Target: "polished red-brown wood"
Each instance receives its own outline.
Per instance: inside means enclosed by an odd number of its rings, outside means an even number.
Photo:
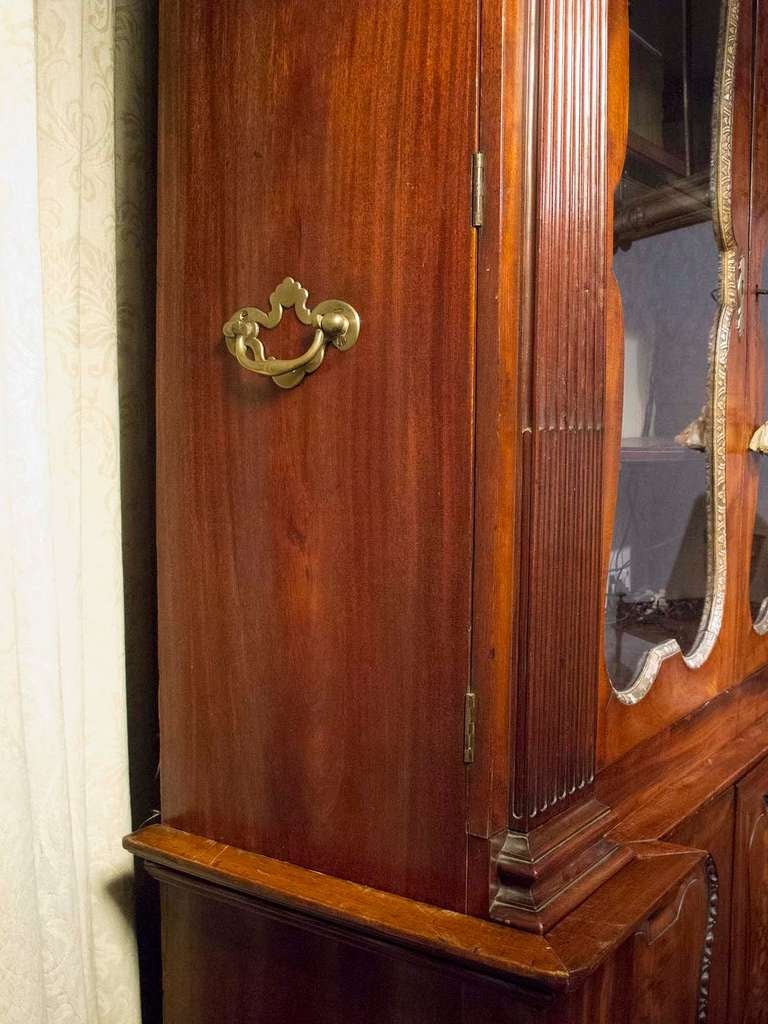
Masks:
[[[605,313],[603,281],[608,241],[605,225],[606,199],[614,169],[608,166],[607,128],[604,116],[607,82],[608,0],[553,0],[538,6],[535,111],[536,135],[532,138],[533,196],[531,255],[526,292],[533,296],[520,365],[521,553],[515,729],[513,733],[511,827],[522,832],[583,798],[594,776],[595,690],[601,607],[599,521],[602,493]]]
[[[641,838],[660,838],[681,824],[707,802],[732,786],[764,757],[768,735],[768,672],[762,671],[738,687],[724,693],[704,707],[627,754],[621,760],[599,773],[596,788],[599,797],[613,808],[618,821],[610,833],[619,843]]]
[[[631,993],[631,1001],[679,971],[675,989],[659,1006],[686,1008],[667,1015],[667,1024],[683,1024],[696,1001],[706,916],[699,912],[705,878],[704,853],[665,843],[638,843],[634,862],[590,896],[545,938],[347,882],[163,826],[151,826],[126,839],[127,848],[144,859],[164,890],[165,1014],[168,1022],[216,1021],[284,1020],[294,1004],[292,993],[317,975],[305,996],[307,1011],[322,1020],[376,1019],[415,1022],[442,1019],[446,1004],[435,991],[460,986],[468,998],[466,1022],[492,1019],[595,1023],[588,1013],[598,989],[610,1022]],[[648,957],[646,947],[673,927],[678,942],[694,955]],[[267,966],[276,952],[272,938],[280,932],[280,952],[269,969],[253,972],[254,957]],[[422,977],[423,1003],[411,993],[412,977]],[[619,986],[616,970],[626,962],[630,971]],[[370,972],[363,994],[356,988]],[[457,1013],[464,1000],[449,1002]]]
[[[384,1024],[480,1024],[493,1011],[493,1020],[509,1024],[532,1024],[541,1019],[536,1011],[537,1003],[548,1021],[547,1007],[553,1000],[544,993],[522,996],[515,988],[440,972],[430,965],[392,956],[255,912],[228,896],[162,881],[167,967],[164,982],[165,1017],[174,1024],[221,1024],[222,1020],[244,1024],[347,1024],[353,1020]]]
[[[709,917],[710,889],[705,868],[701,866],[678,886],[670,898],[637,926],[633,933],[603,965],[591,975],[571,1000],[568,1020],[584,1024],[625,1021],[635,1024],[693,1024],[700,1021],[717,1021],[708,1013],[707,984],[702,985],[702,959]]]
[[[473,551],[472,686],[478,701],[476,757],[469,775],[468,833],[483,840],[507,827],[509,820],[509,768],[511,732],[516,696],[512,675],[516,654],[515,625],[518,615],[520,453],[516,435],[519,418],[517,369],[530,312],[521,298],[521,283],[530,255],[531,194],[528,188],[530,139],[534,120],[530,106],[535,71],[530,60],[534,17],[524,0],[494,0],[482,4],[482,59],[480,72],[479,147],[484,154],[486,195],[482,230],[478,234],[477,334],[477,401],[475,409],[475,527]],[[477,885],[470,877],[470,893],[474,888],[478,905],[487,904],[488,844],[470,840],[479,869]],[[526,203],[509,200],[525,195]]]
[[[626,149],[628,33],[626,0],[350,3],[165,0],[162,5],[158,388],[158,496],[163,824],[128,839],[127,847],[147,862],[163,888],[167,1024],[309,1021],[480,1021],[725,1023],[729,926],[744,959],[741,1002],[763,954],[761,906],[749,917],[763,862],[757,789],[739,781],[766,755],[768,682],[761,646],[745,616],[753,490],[745,450],[757,401],[754,308],[741,340],[733,334],[728,374],[728,596],[722,635],[707,665],[694,673],[670,661],[639,706],[618,706],[602,667],[603,596],[619,454],[622,334],[620,296],[612,280],[612,196]],[[302,280],[313,303],[332,296],[350,301],[363,317],[359,344],[346,354],[331,350],[319,371],[289,393],[240,369],[224,349],[220,324],[242,304],[263,305],[286,273]],[[749,237],[752,5],[742,4],[735,130],[735,208],[740,245]],[[291,314],[263,338],[271,352],[294,354],[308,342]],[[486,194],[482,228],[471,227],[471,154],[485,154]],[[464,693],[471,688],[477,699],[475,762],[463,764]],[[763,0],[756,45],[767,45]]]
[[[124,844],[131,852],[153,864],[236,891],[278,907],[376,937],[379,942],[387,941],[480,971],[513,975],[531,982],[546,982],[551,988],[567,985],[568,973],[551,947],[538,936],[522,932],[516,934],[500,925],[315,872],[165,826],[150,826],[127,838]]]
[[[524,228],[518,314],[509,321],[507,349],[517,353],[517,461],[517,560],[511,575],[519,590],[508,599],[507,620],[515,614],[515,659],[510,666],[508,821],[491,838],[491,916],[523,928],[543,932],[630,858],[604,837],[611,813],[591,798],[595,761],[596,690],[602,603],[599,522],[602,488],[605,327],[604,280],[609,252],[605,227],[606,194],[620,174],[622,159],[617,147],[610,149],[605,119],[608,37],[619,34],[622,22],[607,2],[554,2],[521,7],[515,26],[504,22],[501,32],[520,39],[525,47],[527,80],[512,76],[508,97],[519,113],[510,126],[522,135],[524,193],[505,237],[516,241],[521,223]],[[504,597],[506,592],[475,562],[475,607],[488,612],[480,594]],[[487,883],[481,847],[471,844],[469,906],[475,906],[472,894]],[[481,441],[496,451],[482,425],[486,394],[495,413],[498,389],[487,387],[478,393],[478,461],[484,455]],[[516,280],[521,264],[499,244],[497,259],[502,279]],[[478,624],[481,643],[495,627],[504,656],[508,636],[493,617]],[[485,649],[475,647],[475,666],[486,680]],[[483,366],[485,336],[478,334],[478,366]],[[483,501],[488,485],[478,473],[479,493]],[[481,542],[483,522],[479,503],[476,525]],[[509,531],[500,531],[502,556]]]
[[[733,878],[735,792],[729,788],[665,836],[669,842],[706,851],[710,858],[707,868],[708,894],[709,904],[707,914],[708,925],[711,929],[711,942],[707,952],[706,976],[699,979],[707,986],[702,994],[708,1021],[725,1023],[728,1019],[731,955],[731,894]],[[695,954],[683,946],[684,952],[690,956]]]
[[[766,1024],[768,1020],[768,760],[765,760],[736,786],[736,823],[732,931],[730,1024]]]
[[[161,15],[158,361],[158,532],[163,816],[171,824],[332,873],[459,909],[465,901],[465,786],[463,719],[470,653],[474,369],[475,235],[471,222],[471,155],[476,146],[477,13],[475,5],[431,0],[393,4],[165,1]],[[221,324],[243,303],[266,307],[271,290],[288,274],[310,290],[310,303],[337,297],[354,304],[363,319],[359,342],[349,353],[329,352],[320,370],[292,392],[239,368],[222,343]],[[288,310],[283,324],[263,336],[269,351],[289,355],[309,343]]]
[[[583,989],[559,995],[487,978],[440,970],[424,959],[395,958],[375,946],[358,946],[350,935],[332,935],[295,922],[284,921],[242,904],[236,897],[161,876],[166,939],[165,1016],[173,1024],[220,1024],[223,1020],[246,1024],[318,1024],[341,1024],[361,1020],[387,1024],[587,1024],[620,1020],[680,1024],[694,1021],[698,1002],[697,949],[689,959],[682,954],[681,936],[688,935],[693,943],[701,936],[700,916],[704,890],[700,868],[676,888],[670,900],[643,923],[642,928],[622,945],[619,956],[598,970]]]

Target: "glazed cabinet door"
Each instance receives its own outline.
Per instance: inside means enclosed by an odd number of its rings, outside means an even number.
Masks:
[[[280,859],[451,908],[464,905],[466,841],[464,714],[469,658],[476,241],[472,215],[472,169],[476,138],[477,5],[438,0],[309,3],[305,0],[165,0],[161,3],[158,360],[157,364],[162,793],[166,823]]]
[[[616,188],[610,218],[614,254],[608,341],[604,538],[605,606],[601,736],[602,763],[610,763],[631,747],[734,684],[736,638],[749,557],[742,544],[744,451],[737,441],[744,428],[744,353],[747,327],[743,299],[749,242],[749,199],[753,40],[753,5],[735,0],[639,0],[629,5],[617,0],[617,31],[613,33],[611,68],[612,109],[624,107],[626,134],[624,169]]]
[[[737,785],[732,934],[730,1012],[730,1024],[768,1024],[768,761],[763,761]]]

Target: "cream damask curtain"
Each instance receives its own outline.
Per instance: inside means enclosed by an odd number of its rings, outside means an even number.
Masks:
[[[120,838],[130,827],[127,760],[121,547],[117,362],[114,64],[116,12],[128,23],[145,5],[111,0],[0,0],[0,681],[0,1020],[8,1024],[137,1024],[140,1020],[135,943],[131,922],[130,859],[121,851]]]

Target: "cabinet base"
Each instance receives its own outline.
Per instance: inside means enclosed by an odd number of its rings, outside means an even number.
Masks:
[[[497,837],[492,847],[492,885],[489,917],[524,930],[544,934],[635,856],[630,848],[605,837],[615,817],[607,807],[592,798],[528,833],[508,831]]]

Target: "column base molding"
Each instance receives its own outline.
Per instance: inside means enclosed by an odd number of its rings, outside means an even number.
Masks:
[[[490,918],[530,932],[544,934],[635,856],[630,848],[607,838],[606,834],[615,822],[614,812],[596,800],[591,799],[566,811],[529,832],[508,831],[501,833],[492,841]]]

